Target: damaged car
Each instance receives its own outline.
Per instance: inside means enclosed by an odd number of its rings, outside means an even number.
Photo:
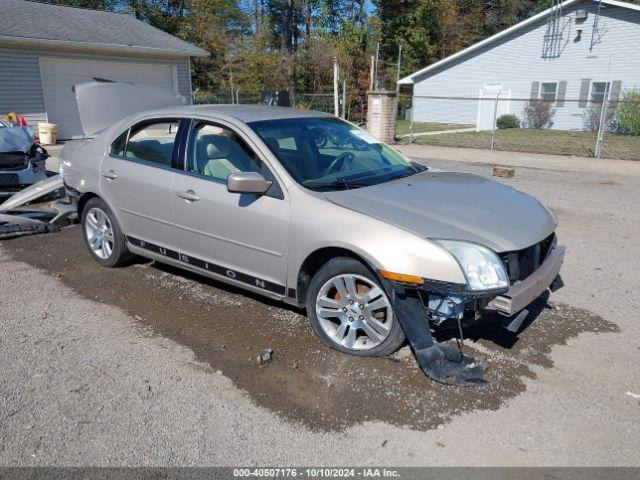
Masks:
[[[499,313],[515,331],[526,315],[528,305],[547,290],[558,288],[565,249],[556,242],[557,217],[535,198],[503,184],[476,175],[432,170],[411,160],[354,125],[326,113],[275,107],[251,106],[188,106],[167,97],[157,110],[132,112],[131,102],[140,102],[145,93],[134,87],[96,82],[75,86],[86,140],[66,143],[61,155],[64,183],[77,208],[86,245],[97,263],[109,268],[127,264],[134,254],[177,266],[305,309],[314,331],[327,346],[348,354],[362,356],[389,356],[408,341],[425,375],[440,382],[459,385],[485,385],[484,368],[459,350],[435,341],[431,329],[450,323],[461,331],[466,321],[481,321],[486,314]],[[108,100],[109,109],[88,108],[97,99]]]
[[[45,162],[49,155],[46,150],[35,142],[35,136],[33,131],[30,127],[20,126],[11,126],[1,122],[0,127],[0,202],[29,186],[39,182],[47,178]]]

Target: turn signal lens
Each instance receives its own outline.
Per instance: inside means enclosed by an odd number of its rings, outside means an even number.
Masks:
[[[400,282],[413,284],[420,285],[424,285],[424,279],[420,277],[390,272],[385,270],[379,270],[379,273],[385,278],[389,280]]]

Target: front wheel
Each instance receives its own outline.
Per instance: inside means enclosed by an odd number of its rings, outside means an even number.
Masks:
[[[346,257],[331,259],[316,273],[310,283],[307,298],[307,314],[315,332],[327,346],[346,353],[359,356],[386,356],[396,351],[405,342],[405,337],[399,324],[394,316],[390,300],[371,271],[359,261]]]

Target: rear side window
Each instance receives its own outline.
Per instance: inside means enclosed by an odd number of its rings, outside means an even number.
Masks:
[[[125,150],[124,156],[128,158],[135,159],[170,167],[172,163],[173,151],[176,137],[179,127],[179,121],[168,121],[164,120],[159,122],[139,124],[131,128]]]
[[[111,154],[119,156],[124,156],[125,152],[126,142],[129,130],[125,130],[121,135],[119,135],[116,139],[111,146]]]

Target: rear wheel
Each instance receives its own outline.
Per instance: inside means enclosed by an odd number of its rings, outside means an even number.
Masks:
[[[131,260],[133,256],[128,250],[126,246],[126,239],[115,217],[104,201],[97,197],[89,199],[82,212],[81,222],[85,242],[90,252],[96,261],[102,265],[108,267],[116,267],[124,264]]]
[[[354,355],[363,356],[383,356],[391,354],[403,344],[405,337],[399,324],[394,318],[391,302],[371,271],[359,261],[346,257],[331,259],[316,273],[310,283],[307,298],[307,313],[314,330],[326,345],[337,350]]]

